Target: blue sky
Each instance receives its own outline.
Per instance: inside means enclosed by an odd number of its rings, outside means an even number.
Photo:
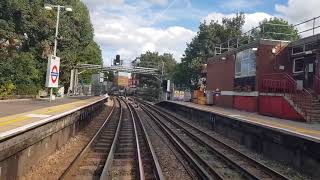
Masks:
[[[112,59],[118,54],[128,63],[140,54],[148,51],[156,51],[162,53],[172,53],[177,61],[179,62],[187,43],[196,35],[200,22],[213,20],[220,21],[224,17],[232,17],[237,12],[244,12],[246,17],[246,22],[242,30],[245,31],[255,26],[262,20],[266,18],[277,17],[281,17],[293,24],[319,15],[320,4],[320,0],[222,0],[81,0],[88,6],[95,33],[95,40],[100,46],[103,52],[103,56],[105,65],[110,65]]]

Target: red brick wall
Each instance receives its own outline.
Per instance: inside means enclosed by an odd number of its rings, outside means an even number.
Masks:
[[[232,91],[233,89],[235,65],[234,57],[231,53],[230,55],[226,57],[226,60],[210,60],[207,66],[207,89],[210,90],[214,90],[218,88],[223,91]]]
[[[263,78],[263,75],[268,74],[277,73],[281,73],[285,72],[291,75],[293,62],[289,61],[288,54],[290,50],[289,48],[286,48],[281,51],[276,55],[272,54],[272,48],[276,47],[274,46],[276,45],[270,45],[260,44],[257,52],[256,53],[256,58],[257,56],[256,63],[256,67],[257,65],[256,72],[256,89],[259,90],[259,84]],[[280,70],[279,68],[280,64],[284,66],[284,70]]]
[[[259,96],[259,112],[260,114],[279,118],[292,120],[299,121],[305,121],[302,116],[295,111],[293,107],[290,106],[290,105],[283,97],[279,96]]]
[[[207,66],[207,89],[212,91],[218,89],[221,91],[233,91],[234,81],[235,65],[234,56],[233,54],[229,54],[226,58],[226,60],[210,60]],[[233,107],[233,97],[231,96],[221,96],[217,97],[214,97],[214,104],[220,106],[231,108]]]
[[[272,50],[273,46],[271,45],[266,45],[260,44],[256,53],[256,89],[259,90],[259,83],[262,81],[260,81],[263,77],[264,74],[269,74],[274,73],[274,69],[275,61],[274,55],[272,54]]]
[[[228,108],[232,108],[233,106],[233,96],[225,96],[221,95],[223,96],[216,96],[212,97],[214,98],[214,105],[215,105]]]
[[[234,96],[234,101],[233,106],[235,109],[251,112],[257,112],[257,97],[247,96]]]

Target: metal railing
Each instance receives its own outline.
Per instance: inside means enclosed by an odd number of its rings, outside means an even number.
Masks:
[[[264,23],[243,33],[237,37],[231,38],[227,41],[222,43],[215,47],[214,51],[216,56],[217,55],[218,55],[233,49],[238,48],[242,46],[250,43],[258,39],[268,39],[281,41],[296,40],[294,39],[297,35],[301,37],[303,33],[312,32],[304,37],[318,34],[320,31],[316,33],[316,30],[320,28],[320,16],[318,16],[313,18],[294,25],[275,24],[271,23]],[[297,29],[297,34],[292,34],[284,33],[286,32],[288,27]],[[266,29],[274,29],[274,31],[269,31]],[[273,38],[275,37],[287,37],[285,38]],[[313,23],[310,27],[309,23]],[[319,20],[318,24],[317,20]]]
[[[316,93],[319,94],[320,94],[320,77],[317,75],[315,75],[314,78],[314,87],[313,87]]]
[[[312,113],[310,112],[310,108],[312,108],[312,104],[313,96],[307,89],[303,88],[300,90],[297,89],[297,83],[291,76],[286,73],[274,73],[272,74],[267,74],[263,75],[262,81],[261,81],[259,90],[260,92],[271,93],[278,93],[282,94],[291,100],[294,104],[303,114],[302,114],[305,119],[305,120],[310,121],[312,118]]]

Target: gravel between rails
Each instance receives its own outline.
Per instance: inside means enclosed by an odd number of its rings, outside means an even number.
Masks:
[[[306,175],[301,172],[299,172],[291,166],[287,164],[276,161],[266,157],[261,154],[254,152],[238,142],[235,141],[215,132],[208,127],[203,126],[199,121],[190,121],[192,120],[186,118],[171,111],[169,111],[181,119],[192,124],[198,128],[205,131],[209,134],[212,135],[219,140],[233,147],[241,152],[246,155],[264,164],[288,177],[293,180],[309,180],[313,179],[310,176]]]
[[[86,128],[81,131],[75,136],[70,139],[63,147],[51,155],[44,159],[40,160],[38,164],[34,165],[31,169],[25,176],[21,177],[22,180],[34,180],[47,179],[49,180],[54,179],[58,179],[65,169],[66,169],[76,156],[82,149],[88,143],[95,133],[96,132],[91,130],[101,126],[107,116],[110,112],[112,108],[113,102],[109,101],[105,104],[105,108],[90,122]]]
[[[217,173],[225,179],[235,179],[239,180],[241,179],[245,179],[245,177],[239,172],[232,167],[217,155],[217,154],[206,147],[201,143],[198,142],[187,134],[185,132],[183,129],[179,129],[170,122],[166,120],[160,116],[159,116],[163,123],[164,123],[172,130],[194,151],[207,162],[210,166],[214,168]]]
[[[175,149],[167,138],[145,112],[143,112],[140,108],[136,108],[137,112],[141,118],[142,122],[144,125],[150,138],[151,142],[159,161],[165,179],[172,180],[187,180],[196,179],[192,177],[196,177],[195,172],[193,172],[191,176],[188,172],[193,171],[190,169],[186,170],[187,164],[187,163]]]

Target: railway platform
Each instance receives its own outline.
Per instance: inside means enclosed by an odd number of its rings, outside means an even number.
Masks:
[[[313,124],[301,122],[292,121],[288,120],[265,116],[254,113],[225,108],[214,106],[201,105],[189,102],[175,101],[170,101],[168,102],[180,105],[195,109],[209,112],[232,119],[268,128],[300,137],[309,139],[320,143],[320,124]]]
[[[43,121],[44,119],[52,117],[56,115],[62,114],[79,107],[81,107],[101,99],[101,97],[74,97],[70,98],[66,97],[66,98],[56,100],[51,102],[42,100],[36,100],[0,101],[0,134],[4,134],[5,132],[12,131],[17,128],[20,128],[24,126]]]
[[[97,116],[102,110],[107,108],[108,105],[106,96],[101,96],[97,97],[88,97],[68,98],[55,101],[51,103],[43,101],[24,100],[20,101],[6,101],[0,102],[0,111],[7,113],[0,118],[0,179],[20,179],[29,169],[33,165],[43,158],[56,151],[69,141],[71,137],[75,136],[78,132],[89,124],[93,118]]]

